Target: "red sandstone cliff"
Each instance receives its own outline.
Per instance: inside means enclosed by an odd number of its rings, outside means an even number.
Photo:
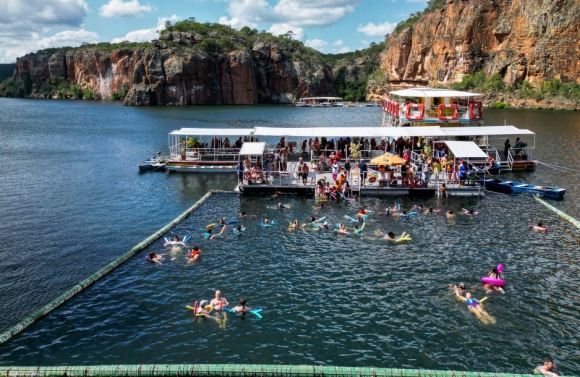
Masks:
[[[578,35],[580,24],[580,0],[449,0],[442,9],[426,14],[413,26],[391,36],[387,41],[387,48],[381,57],[381,67],[391,81],[409,80],[450,83],[460,81],[465,74],[471,74],[482,69],[488,74],[500,73],[506,82],[513,83],[526,80],[532,83],[557,78],[564,82],[580,80],[580,39]]]
[[[193,53],[163,46],[164,42],[154,41],[152,48],[120,49],[109,52],[98,51],[93,49],[79,49],[67,52],[59,52],[52,54],[32,53],[18,59],[13,80],[23,80],[29,76],[33,83],[48,82],[54,77],[94,90],[96,99],[110,99],[114,93],[129,90],[124,102],[126,105],[195,104],[255,104],[259,102],[290,103],[298,96],[335,95],[330,67],[325,64],[283,60],[281,46],[261,43],[256,43],[250,53],[240,50],[219,54]]]

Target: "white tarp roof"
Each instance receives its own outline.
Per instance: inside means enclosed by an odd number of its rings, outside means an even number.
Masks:
[[[264,152],[266,147],[266,143],[264,142],[244,142],[241,149],[240,150],[239,155],[262,155]]]
[[[314,127],[292,128],[257,127],[255,129],[254,136],[276,136],[299,137],[307,138],[314,137],[337,137],[341,136],[360,137],[371,137],[368,130],[368,127]]]
[[[441,128],[445,135],[450,136],[483,136],[506,135],[534,135],[534,132],[526,129],[519,129],[515,127],[510,125],[511,126],[492,126],[470,127],[453,127]]]
[[[170,132],[170,135],[189,136],[249,136],[253,133],[254,129],[252,128],[184,128]]]
[[[456,158],[488,158],[487,154],[480,149],[474,142],[470,141],[445,141],[444,143],[448,146],[451,151]]]
[[[378,127],[368,128],[368,130],[371,135],[370,137],[392,137],[396,138],[401,137],[419,137],[417,136],[430,137],[440,136],[442,137],[446,136],[440,127],[436,126],[426,126],[424,127]]]
[[[411,89],[407,89],[392,91],[388,93],[390,94],[405,97],[422,97],[420,98],[429,97],[472,97],[481,96],[483,94],[460,91],[445,89],[421,88],[413,88]]]

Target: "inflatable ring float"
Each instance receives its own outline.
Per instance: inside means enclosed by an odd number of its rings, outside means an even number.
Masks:
[[[243,177],[245,180],[249,180],[250,178],[250,172],[244,172]]]
[[[377,178],[373,176],[372,176],[368,178],[368,180],[371,184],[372,183],[376,182]]]

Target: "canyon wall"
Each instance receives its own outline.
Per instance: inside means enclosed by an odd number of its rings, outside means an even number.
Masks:
[[[580,81],[580,39],[578,35],[580,24],[580,0],[448,0],[443,8],[426,14],[414,25],[388,37],[386,50],[381,56],[381,67],[391,82],[448,83],[461,81],[464,75],[483,70],[489,75],[497,73],[503,77],[505,82],[512,84],[526,80],[533,84],[558,77],[563,82]]]
[[[326,64],[284,59],[282,46],[272,44],[255,43],[250,51],[236,50],[220,54],[187,51],[179,48],[164,46],[164,42],[154,41],[151,48],[124,49],[101,51],[88,48],[50,54],[42,53],[32,53],[18,58],[13,78],[16,82],[31,77],[32,83],[47,82],[57,79],[80,85],[82,89],[93,89],[96,99],[110,99],[114,93],[127,92],[124,103],[128,105],[163,105],[171,103],[181,105],[191,104],[212,105],[271,103],[291,103],[296,97],[335,95],[330,67]]]

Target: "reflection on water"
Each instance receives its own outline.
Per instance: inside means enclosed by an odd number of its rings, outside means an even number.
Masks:
[[[259,198],[215,197],[171,233],[195,235],[204,255],[198,263],[186,263],[183,250],[171,250],[166,265],[145,264],[143,252],[94,286],[0,347],[0,365],[46,365],[110,363],[291,363],[447,369],[528,373],[546,354],[554,357],[565,374],[579,374],[578,243],[577,230],[529,198],[491,193],[483,198],[429,200],[422,204],[445,209],[475,208],[481,214],[474,218],[459,217],[452,222],[440,215],[398,219],[373,217],[359,239],[306,230],[290,234],[284,226],[295,219],[306,221],[315,202],[307,198]],[[0,206],[3,215],[0,224],[0,288],[3,305],[0,314],[0,328],[6,328],[132,247],[181,213],[209,189],[232,190],[236,178],[225,175],[138,174],[136,163],[167,146],[167,132],[183,127],[210,126],[250,127],[255,126],[283,126],[380,125],[381,113],[375,109],[303,109],[281,106],[157,108],[129,108],[110,103],[63,101],[31,101],[0,99]],[[508,123],[537,132],[537,160],[570,167],[579,159],[580,114],[573,112],[486,110],[486,125]],[[483,325],[450,293],[449,284],[465,281],[479,299],[485,295],[477,281],[488,269],[501,262],[506,265],[507,296],[491,295],[484,305],[499,323]],[[225,331],[212,321],[194,323],[185,306],[201,298],[209,299],[218,287],[232,303],[245,296],[250,305],[263,308],[264,320],[230,318]],[[564,200],[550,203],[580,219],[579,175],[540,167],[534,173],[504,175],[511,179],[569,189]],[[244,221],[248,229],[240,238],[227,231],[225,237],[211,242],[201,238],[201,230],[219,216],[233,217],[241,208],[256,215]],[[410,209],[413,203],[403,198],[383,199],[367,198],[349,208],[329,204],[324,212],[334,224],[364,206],[377,212],[395,201]],[[411,233],[412,243],[389,245],[373,236],[374,230]],[[527,231],[527,225],[541,220],[551,227],[547,235]],[[266,229],[256,226],[263,215],[277,220],[282,226]],[[292,207],[281,214],[275,207],[279,199]],[[150,250],[166,252],[159,241]]]

